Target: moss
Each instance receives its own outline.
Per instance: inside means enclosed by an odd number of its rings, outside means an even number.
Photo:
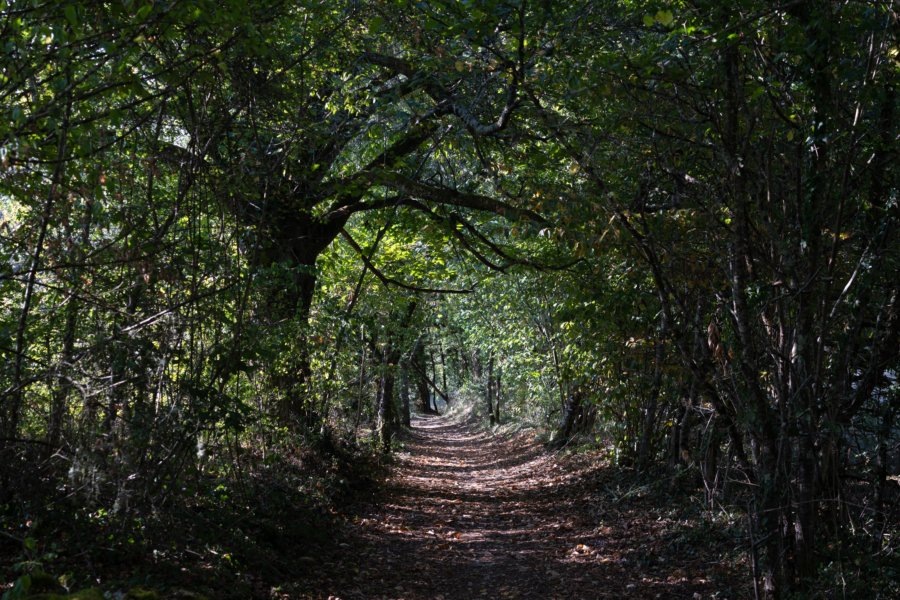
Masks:
[[[102,591],[96,588],[90,588],[69,594],[49,593],[28,594],[27,600],[105,600]],[[125,600],[160,600],[160,596],[157,592],[139,587],[130,589],[125,596]],[[202,596],[191,596],[192,600],[194,598],[205,600]]]
[[[31,584],[30,589],[32,593],[45,592],[52,592],[61,590],[59,583],[53,575],[40,570],[34,570],[30,575]]]
[[[128,600],[159,600],[160,596],[157,592],[140,587],[135,587],[128,591],[125,597]]]
[[[179,600],[208,600],[207,596],[193,592],[185,590],[178,590],[173,592],[172,598]]]
[[[104,595],[98,588],[91,588],[70,594],[67,598],[69,600],[104,600]]]
[[[105,600],[102,592],[96,588],[90,588],[69,594],[43,593],[35,594],[27,596],[28,600]]]

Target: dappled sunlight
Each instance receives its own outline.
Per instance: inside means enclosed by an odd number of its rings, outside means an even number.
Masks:
[[[349,530],[346,545],[359,551],[360,567],[349,582],[345,570],[321,595],[345,599],[380,598],[426,599],[437,598],[655,598],[712,597],[720,588],[692,555],[655,567],[648,549],[667,522],[641,518],[640,510],[612,506],[612,498],[597,495],[598,481],[608,468],[594,456],[563,459],[547,452],[539,442],[527,434],[506,438],[477,429],[465,420],[430,416],[416,418],[385,489],[385,497],[358,518]]]

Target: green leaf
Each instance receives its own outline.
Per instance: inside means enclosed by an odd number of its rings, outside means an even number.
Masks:
[[[79,24],[76,10],[74,5],[68,4],[64,9],[64,14],[66,19],[69,23],[73,29],[77,28]]]
[[[646,26],[650,27],[654,25],[655,24],[655,20],[653,16],[648,14],[643,16],[643,22]]]
[[[26,598],[32,586],[31,575],[26,574],[17,579],[12,589],[3,594],[3,600],[17,600],[21,598]]]
[[[146,4],[140,8],[135,15],[135,19],[140,22],[144,21],[149,15],[153,9],[153,4]]]
[[[674,21],[674,16],[672,12],[667,10],[665,11],[660,10],[662,11],[658,11],[655,18],[661,24],[667,27],[671,26]]]

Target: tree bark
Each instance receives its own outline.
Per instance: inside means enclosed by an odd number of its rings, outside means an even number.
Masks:
[[[424,341],[421,335],[413,347],[411,362],[416,375],[415,379],[417,392],[417,407],[420,412],[424,414],[436,414],[437,411],[432,408],[429,390],[429,380],[427,374],[426,367]]]
[[[399,390],[401,401],[401,417],[403,425],[408,428],[411,427],[411,421],[410,398],[408,383],[408,365],[401,365],[400,372],[400,390]]]
[[[655,451],[653,439],[656,432],[658,417],[658,406],[662,383],[662,371],[664,356],[664,341],[658,340],[655,345],[654,360],[654,371],[652,384],[643,408],[643,416],[637,454],[637,466],[638,470],[644,470],[649,466],[651,455]]]
[[[443,341],[441,341],[439,348],[441,362],[442,384],[444,392],[449,392],[447,380],[447,363],[445,350],[443,345]],[[445,400],[449,407],[449,398]]]
[[[500,423],[501,399],[502,368],[498,365],[497,369],[496,384],[495,390],[493,423],[498,424]]]
[[[495,425],[495,418],[493,402],[494,390],[493,372],[494,358],[493,353],[489,354],[486,376],[486,394],[488,413],[491,426]]]
[[[593,426],[596,419],[596,409],[585,401],[583,388],[577,384],[568,395],[558,429],[551,442],[551,447],[560,448],[570,441],[574,436],[589,431]]]
[[[394,395],[395,381],[397,352],[389,347],[385,351],[382,365],[376,411],[376,434],[383,451],[388,452],[397,428],[397,417],[394,402]]]

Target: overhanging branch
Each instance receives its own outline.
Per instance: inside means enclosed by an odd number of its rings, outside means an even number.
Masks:
[[[366,255],[362,248],[359,246],[346,230],[342,228],[341,234],[377,278],[386,286],[395,286],[412,291],[427,293],[458,294],[472,293],[473,289],[456,289],[430,288],[417,286],[405,283],[385,275],[378,269]]]
[[[494,213],[508,219],[530,220],[541,224],[546,223],[546,219],[538,213],[529,209],[519,208],[492,197],[466,192],[451,188],[433,186],[413,180],[398,173],[389,173],[383,172],[375,175],[375,182],[412,197],[430,201],[438,204],[455,206]]]
[[[441,112],[451,113],[461,120],[469,132],[476,136],[487,136],[495,134],[503,130],[507,125],[517,105],[520,73],[518,69],[513,69],[510,75],[511,79],[507,88],[505,102],[497,119],[489,123],[483,123],[444,86],[438,83],[433,77],[423,74],[418,70],[407,60],[372,52],[367,52],[362,55],[363,60],[369,63],[385,67],[396,74],[405,76],[411,81],[420,81],[423,89],[441,108]]]

